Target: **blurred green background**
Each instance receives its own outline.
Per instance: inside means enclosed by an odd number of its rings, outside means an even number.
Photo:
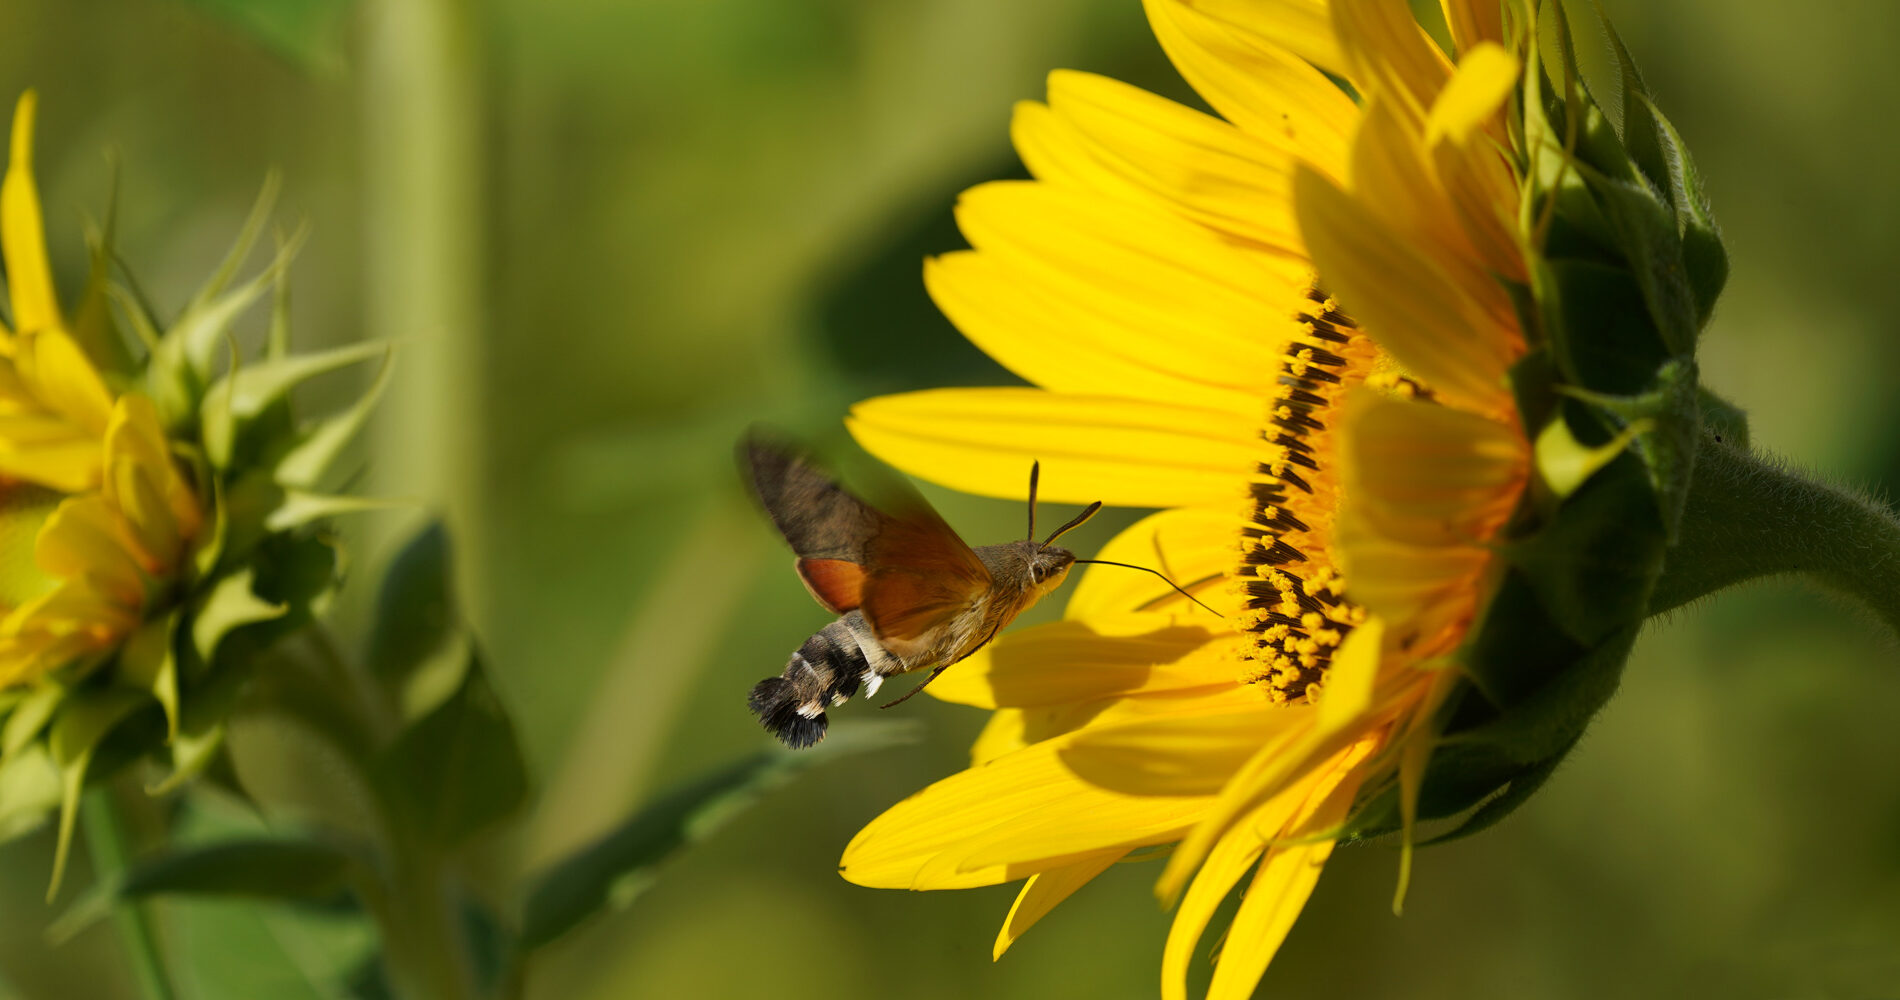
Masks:
[[[161,308],[177,308],[224,246],[269,168],[284,173],[284,220],[315,226],[295,273],[295,314],[304,346],[383,335],[404,339],[403,370],[371,460],[370,488],[446,508],[460,533],[462,585],[537,772],[541,794],[524,833],[483,853],[495,885],[588,839],[653,792],[767,744],[742,698],[824,620],[738,488],[730,446],[747,423],[764,419],[822,439],[851,400],[908,387],[1011,381],[939,319],[920,287],[919,258],[960,245],[948,211],[959,188],[1020,171],[1006,140],[1011,101],[1039,96],[1050,68],[1093,69],[1186,99],[1132,0],[501,0],[475,5],[403,0],[18,0],[0,7],[0,96],[41,89],[39,163],[53,245],[69,293],[78,286],[80,218],[105,210],[110,151],[120,164],[119,247]],[[1654,625],[1639,645],[1622,692],[1547,790],[1501,829],[1422,856],[1404,919],[1388,913],[1397,852],[1378,847],[1341,851],[1261,989],[1269,997],[1892,997],[1900,987],[1900,677],[1892,644],[1849,610],[1786,584],[1760,584]],[[1751,412],[1757,444],[1877,489],[1900,481],[1900,281],[1900,161],[1900,86],[1890,54],[1900,8],[1883,0],[1604,2],[1707,174],[1735,270],[1703,352],[1707,380]],[[858,889],[832,871],[850,834],[889,803],[960,766],[983,714],[918,699],[898,711],[923,723],[923,742],[809,771],[669,868],[634,908],[571,933],[530,968],[533,997],[1151,997],[1168,918],[1152,902],[1152,866],[1121,866],[1063,906],[994,966],[988,950],[1014,888],[919,895]],[[229,902],[163,907],[188,997],[340,996],[325,980],[361,947],[361,931],[339,918],[286,918]],[[49,836],[0,847],[0,995],[41,998],[132,996],[109,928],[51,950],[41,943]],[[1014,537],[1020,507],[929,491],[972,540]],[[403,526],[399,519],[354,531],[366,567]],[[1099,546],[1127,516],[1079,531],[1076,548]]]

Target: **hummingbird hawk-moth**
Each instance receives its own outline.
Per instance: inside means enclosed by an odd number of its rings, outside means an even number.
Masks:
[[[751,690],[748,704],[764,726],[790,748],[806,748],[823,739],[828,723],[825,709],[842,704],[862,687],[869,696],[892,675],[930,669],[923,683],[885,708],[912,697],[948,667],[976,652],[1014,619],[1062,583],[1073,563],[1096,563],[1050,543],[1096,514],[1103,504],[1093,503],[1042,541],[1035,541],[1035,496],[1040,464],[1032,464],[1029,483],[1029,535],[1019,541],[970,548],[914,491],[880,508],[849,492],[804,455],[754,436],[745,441],[743,459],[763,506],[796,555],[796,572],[817,602],[840,617],[809,638],[789,660],[781,676],[764,679]]]

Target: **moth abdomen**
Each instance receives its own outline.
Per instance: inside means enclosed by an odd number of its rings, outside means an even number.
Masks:
[[[866,680],[881,680],[867,655],[863,643],[870,642],[882,661],[890,658],[875,643],[861,617],[855,610],[811,636],[789,660],[781,676],[763,680],[753,688],[747,703],[763,725],[787,746],[797,749],[811,746],[822,739],[829,723],[824,710],[850,699]]]

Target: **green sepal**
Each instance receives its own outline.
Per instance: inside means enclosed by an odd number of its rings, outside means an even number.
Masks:
[[[420,842],[441,849],[451,849],[516,811],[527,798],[529,778],[512,723],[481,668],[478,654],[472,656],[460,688],[448,699],[403,731],[375,763],[372,777],[395,821]]]
[[[44,742],[34,742],[0,762],[0,843],[38,829],[62,802],[63,790],[60,773]]]
[[[69,688],[55,678],[47,677],[40,680],[21,701],[14,706],[0,732],[0,752],[9,760],[33,742],[49,723],[69,692]]]
[[[278,506],[267,515],[263,525],[272,532],[284,532],[337,516],[378,511],[413,506],[413,501],[397,499],[311,493],[299,490],[285,490]]]
[[[326,903],[341,897],[360,862],[348,849],[320,841],[256,838],[189,847],[142,859],[108,882],[93,887],[72,904],[45,932],[50,944],[61,944],[109,914],[115,906],[142,899],[172,895],[226,897]]]
[[[277,482],[288,488],[316,490],[365,424],[387,388],[394,365],[394,351],[386,350],[377,374],[368,389],[348,408],[316,421],[302,429],[300,439],[275,465],[274,474]]]
[[[1564,501],[1557,515],[1535,533],[1503,544],[1502,558],[1519,570],[1563,634],[1585,645],[1646,615],[1649,590],[1662,564],[1668,538],[1643,463],[1627,452],[1597,472]],[[1504,661],[1500,669],[1521,671],[1525,666]]]
[[[219,647],[230,633],[245,626],[280,618],[288,610],[285,604],[264,599],[255,592],[255,573],[248,568],[219,579],[198,602],[191,623],[192,644],[202,664],[213,664]]]
[[[240,367],[234,362],[232,371],[209,387],[199,416],[207,454],[216,468],[229,468],[247,426],[285,398],[292,388],[310,379],[387,353],[386,345],[365,342],[316,353],[270,358]]]
[[[178,659],[175,653],[175,641],[181,614],[177,608],[144,622],[127,637],[119,653],[119,676],[132,686],[146,691],[162,706],[167,722],[167,741],[175,739],[178,734],[180,703]]]
[[[107,735],[146,701],[144,693],[127,688],[108,687],[101,689],[76,690],[64,700],[49,730],[48,744],[52,759],[60,774],[61,786],[60,819],[53,868],[47,895],[49,902],[56,895],[63,876],[76,821],[79,802],[95,752]]]

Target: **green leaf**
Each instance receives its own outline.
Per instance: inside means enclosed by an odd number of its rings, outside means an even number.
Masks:
[[[55,897],[63,875],[77,816],[79,800],[96,749],[110,732],[145,701],[144,693],[125,688],[107,688],[102,690],[75,691],[64,702],[51,728],[48,742],[53,762],[60,771],[62,794],[59,830],[52,875],[47,896],[49,902]]]
[[[528,773],[508,715],[487,680],[476,656],[472,655],[462,686],[447,700],[402,732],[376,763],[374,779],[387,805],[402,824],[426,843],[445,849],[454,847],[518,809],[528,793]]]
[[[1617,247],[1623,254],[1641,290],[1655,329],[1661,334],[1668,357],[1692,356],[1700,325],[1698,303],[1688,281],[1675,214],[1647,184],[1624,181],[1585,170],[1585,178],[1617,233]]]
[[[523,947],[530,949],[547,944],[611,904],[617,908],[627,905],[651,882],[662,862],[709,835],[713,830],[806,767],[850,753],[887,747],[913,738],[914,727],[900,725],[840,728],[827,743],[813,750],[760,752],[661,795],[610,832],[534,876],[524,899],[520,938]]]
[[[112,882],[95,887],[80,898],[46,930],[52,944],[64,942],[111,912],[117,904],[162,895],[222,896],[274,900],[329,901],[344,891],[356,859],[344,849],[320,842],[263,838],[222,842],[172,851],[137,863]]]
[[[453,569],[449,538],[445,526],[434,520],[420,530],[389,563],[379,590],[366,658],[371,672],[388,679],[401,679],[443,647],[458,622],[451,586]]]
[[[1649,591],[1662,564],[1667,538],[1656,499],[1642,463],[1632,454],[1624,453],[1583,483],[1562,505],[1554,519],[1534,535],[1505,545],[1503,556],[1520,571],[1562,633],[1588,646],[1606,634],[1646,617]],[[1507,657],[1497,664],[1501,670],[1522,670]]]
[[[223,22],[262,47],[306,72],[328,75],[341,71],[346,64],[343,26],[352,0],[271,0],[259,3],[254,0],[186,0],[190,5]]]

